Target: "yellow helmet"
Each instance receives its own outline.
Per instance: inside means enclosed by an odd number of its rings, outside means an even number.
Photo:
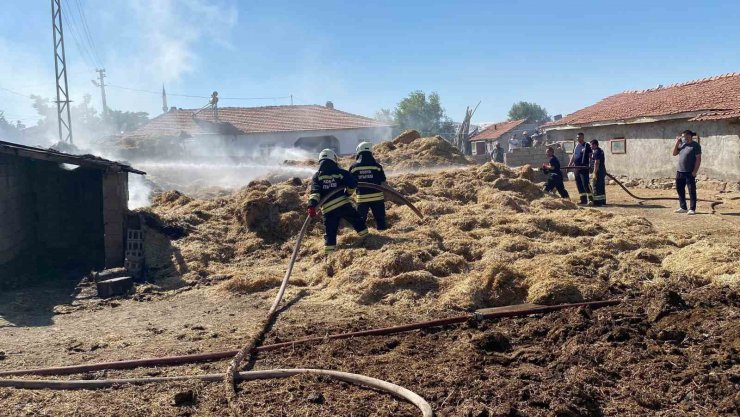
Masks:
[[[372,147],[372,143],[365,141],[357,145],[356,152],[358,154],[365,151],[370,152]]]
[[[322,150],[319,155],[319,162],[320,162],[326,159],[329,159],[335,162],[337,162],[337,156],[335,152],[331,149],[326,149]]]

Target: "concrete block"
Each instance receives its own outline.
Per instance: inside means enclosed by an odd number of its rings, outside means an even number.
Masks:
[[[133,290],[134,281],[132,277],[127,276],[125,277],[114,278],[103,281],[100,281],[96,283],[98,293],[98,297],[106,298],[128,294],[129,292]]]

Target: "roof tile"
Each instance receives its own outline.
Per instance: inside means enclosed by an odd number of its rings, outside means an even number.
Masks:
[[[704,111],[713,113],[705,119],[701,115],[692,120],[714,120],[722,118],[735,118],[740,110],[740,73],[732,73],[640,91],[627,91],[608,97],[593,105],[579,110],[556,121],[548,123],[546,127],[573,125],[582,125],[597,122],[635,119],[640,117],[665,116],[683,113]]]
[[[195,115],[197,110],[173,110],[158,116],[125,136],[176,136],[183,133],[191,135],[219,133],[241,134],[273,132],[327,130],[378,127],[387,127],[387,124],[365,117],[317,105],[296,105],[292,106],[238,107],[218,108],[218,120],[211,110],[203,110]]]
[[[469,139],[470,141],[491,140],[496,140],[500,139],[503,135],[512,130],[526,121],[526,119],[519,120],[512,120],[496,123],[487,127],[483,130]]]

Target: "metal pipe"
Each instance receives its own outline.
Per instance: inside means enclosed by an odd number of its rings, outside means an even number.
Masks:
[[[429,328],[463,323],[472,320],[520,317],[535,314],[541,314],[571,308],[587,307],[597,308],[619,304],[620,300],[597,301],[549,306],[534,306],[522,309],[518,305],[479,310],[471,314],[443,319],[413,323],[397,326],[334,334],[323,336],[311,337],[267,345],[260,346],[253,349],[255,353],[272,351],[302,344],[322,342],[359,337],[377,336],[394,334]],[[67,366],[4,371],[0,371],[0,377],[27,375],[64,375],[110,369],[130,369],[140,367],[167,366],[221,360],[232,357],[239,351],[230,350],[197,354],[165,357],[140,359]]]

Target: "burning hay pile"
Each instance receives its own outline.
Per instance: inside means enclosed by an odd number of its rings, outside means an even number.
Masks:
[[[340,250],[327,258],[322,253],[323,242],[320,221],[310,229],[294,273],[294,284],[320,287],[325,301],[336,300],[364,305],[397,303],[443,309],[467,309],[526,302],[549,304],[614,297],[681,273],[702,274],[708,283],[715,279],[737,280],[737,271],[731,267],[689,270],[676,261],[685,247],[699,243],[690,235],[668,235],[657,232],[646,219],[611,214],[595,210],[579,210],[574,203],[543,194],[540,186],[524,178],[528,174],[490,163],[483,166],[437,172],[409,173],[392,177],[390,184],[411,199],[427,217],[420,221],[407,208],[388,203],[389,231],[378,232],[371,228],[371,235],[361,241],[349,227],[340,234]],[[171,240],[171,247],[159,248],[154,258],[168,261],[149,266],[158,277],[179,273],[185,281],[204,283],[223,281],[223,289],[245,293],[260,292],[277,286],[285,270],[296,234],[303,222],[308,181],[296,178],[278,183],[257,181],[229,196],[212,200],[196,200],[171,192],[160,195],[150,211],[150,235],[167,235],[167,228],[180,230],[182,236]],[[377,147],[379,161],[397,161],[395,167],[404,166],[403,158],[392,159],[406,152],[403,144],[382,144]],[[437,163],[451,165],[463,162],[454,150],[443,156],[435,144]],[[412,142],[437,143],[437,138],[416,138]]]

